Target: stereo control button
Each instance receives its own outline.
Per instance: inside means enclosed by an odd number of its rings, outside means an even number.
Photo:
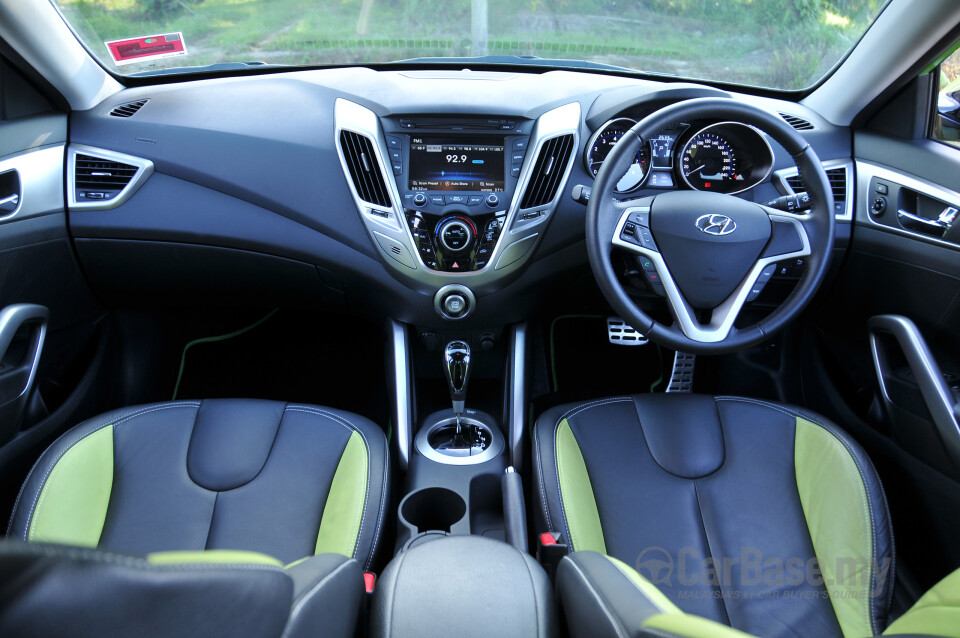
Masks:
[[[492,193],[486,197],[486,203],[489,207],[494,208],[499,205],[499,197],[495,194]]]

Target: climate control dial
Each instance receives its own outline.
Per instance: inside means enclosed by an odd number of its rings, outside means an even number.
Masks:
[[[458,253],[467,250],[471,247],[476,236],[476,230],[472,222],[464,217],[455,216],[446,218],[439,223],[436,228],[436,233],[437,239],[442,247],[447,251],[451,253]]]

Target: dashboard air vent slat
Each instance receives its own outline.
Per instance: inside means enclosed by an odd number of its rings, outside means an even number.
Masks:
[[[343,130],[340,135],[340,143],[356,192],[363,201],[380,207],[389,207],[391,202],[383,176],[379,168],[373,149],[373,143],[368,137],[349,131]]]
[[[832,190],[835,203],[840,202],[845,202],[846,198],[846,186],[847,178],[846,169],[841,167],[826,170],[827,176]],[[786,180],[794,192],[801,192],[807,190],[799,175],[794,175],[786,178]]]
[[[132,116],[140,110],[150,99],[142,99],[139,100],[120,105],[119,105],[109,112],[111,116],[128,118]]]
[[[799,131],[813,130],[814,128],[813,124],[807,120],[797,116],[781,112],[779,114],[790,126]]]
[[[546,205],[554,199],[568,165],[573,145],[573,135],[567,134],[547,140],[542,146],[539,154],[535,162],[533,170],[521,203],[521,209],[531,208]]]
[[[76,155],[75,178],[74,182],[76,191],[118,192],[122,190],[133,178],[139,169],[138,167],[114,161],[83,154]]]

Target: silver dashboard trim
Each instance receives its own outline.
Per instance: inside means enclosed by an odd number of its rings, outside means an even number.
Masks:
[[[407,331],[407,327],[404,323],[390,319],[388,325],[389,335],[393,358],[393,378],[394,410],[393,419],[395,424],[400,464],[401,469],[405,470],[408,466],[413,436],[413,391],[410,372],[409,343]]]
[[[336,146],[346,180],[361,218],[369,232],[376,230],[403,244],[415,259],[417,268],[399,268],[388,258],[382,260],[391,270],[425,290],[435,290],[452,283],[458,283],[469,286],[475,290],[491,284],[518,268],[529,259],[533,251],[528,251],[522,258],[505,267],[496,268],[499,258],[511,244],[531,237],[551,217],[563,193],[578,152],[581,111],[579,102],[572,102],[544,113],[536,120],[514,194],[507,211],[503,229],[486,266],[478,271],[454,273],[431,270],[423,264],[402,210],[401,199],[394,175],[384,158],[388,156],[385,137],[376,114],[366,107],[342,98],[337,98],[334,111]],[[352,181],[340,141],[340,133],[344,130],[367,136],[372,141],[376,162],[387,185],[391,201],[391,207],[373,206],[359,197]],[[573,149],[554,198],[547,205],[521,210],[520,205],[538,155],[548,140],[565,135],[573,135]],[[520,219],[521,213],[528,210],[544,211],[541,215],[529,220]],[[374,242],[379,254],[389,257],[378,243]]]
[[[19,200],[15,209],[9,213],[0,216],[0,224],[64,211],[63,185],[64,145],[59,144],[5,157],[0,163],[0,174],[13,170],[19,174],[20,187]]]
[[[510,382],[508,400],[508,432],[511,463],[515,468],[523,468],[523,446],[526,427],[527,400],[526,359],[527,335],[527,323],[520,323],[513,326],[511,331],[509,364],[510,368]]]
[[[116,208],[128,201],[154,171],[154,165],[152,161],[139,157],[95,147],[79,144],[70,144],[67,150],[67,201],[69,210],[108,210]],[[76,200],[75,176],[77,154],[87,155],[134,166],[138,169],[127,185],[112,200],[80,201]]]
[[[835,169],[841,167],[845,169],[846,175],[845,192],[844,213],[835,215],[837,221],[852,221],[854,217],[855,194],[854,171],[854,164],[852,160],[846,159],[835,159],[821,162],[824,171]],[[792,167],[774,171],[773,175],[781,191],[789,195],[796,194],[786,179],[800,174],[798,168]]]
[[[857,209],[857,220],[872,228],[889,232],[916,239],[955,250],[960,250],[960,245],[937,237],[904,229],[898,226],[889,226],[878,222],[869,213],[873,194],[870,190],[870,183],[875,178],[883,179],[954,206],[960,207],[960,193],[948,189],[917,177],[900,172],[887,167],[863,160],[856,160],[857,187],[862,195],[859,199],[863,207]],[[896,205],[894,202],[889,208],[889,214],[895,214]]]

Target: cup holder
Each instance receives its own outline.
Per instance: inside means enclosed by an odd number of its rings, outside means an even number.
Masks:
[[[450,532],[452,526],[461,520],[466,512],[466,505],[462,497],[448,489],[437,487],[431,487],[414,492],[405,497],[400,507],[400,517],[420,533],[428,531],[437,531]]]

